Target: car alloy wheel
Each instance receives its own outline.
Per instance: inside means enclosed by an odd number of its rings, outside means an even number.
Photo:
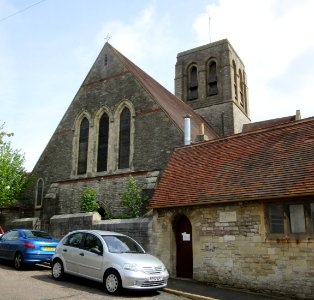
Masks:
[[[109,271],[105,276],[105,287],[106,291],[110,294],[116,294],[120,291],[121,287],[121,280],[119,275],[117,271],[111,270],[113,271]]]
[[[53,262],[52,271],[52,275],[53,279],[57,280],[61,280],[63,278],[64,274],[64,270],[62,262],[60,260],[56,260]]]
[[[23,266],[23,257],[21,253],[17,253],[14,258],[14,266],[16,270],[21,270]]]

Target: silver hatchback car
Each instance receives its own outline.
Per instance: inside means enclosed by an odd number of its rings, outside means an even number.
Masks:
[[[115,232],[95,230],[78,230],[69,233],[60,241],[56,249],[56,253],[52,258],[52,275],[55,280],[61,280],[65,273],[84,277],[96,281],[103,282],[105,289],[109,294],[117,294],[121,288],[142,290],[153,289],[160,289],[166,287],[169,276],[168,272],[163,263],[157,258],[149,254],[145,253],[144,249],[133,239],[125,235]]]

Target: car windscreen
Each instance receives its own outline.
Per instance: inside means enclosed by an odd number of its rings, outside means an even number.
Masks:
[[[25,236],[28,238],[37,238],[52,239],[52,237],[47,233],[42,231],[38,231],[26,230],[27,231],[23,231],[25,232]]]
[[[103,235],[102,237],[104,240],[108,248],[109,252],[114,253],[145,253],[143,249],[135,241],[128,237],[127,236]]]

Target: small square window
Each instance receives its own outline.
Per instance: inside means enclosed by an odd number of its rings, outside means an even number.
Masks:
[[[269,227],[270,233],[284,233],[284,220],[283,207],[280,205],[272,205],[268,207],[268,213]]]
[[[314,235],[314,202],[312,201],[309,203],[304,201],[300,202],[294,202],[290,201],[290,203],[271,203],[267,204],[265,212],[267,216],[268,229],[268,233],[274,234],[273,238],[277,238],[280,237],[280,234],[284,234],[284,237],[294,238],[298,239],[306,234]]]
[[[305,223],[304,208],[303,204],[300,204],[296,205],[289,205],[290,219],[290,223],[291,233],[304,233],[306,232]]]

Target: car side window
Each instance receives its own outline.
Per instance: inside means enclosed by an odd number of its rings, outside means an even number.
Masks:
[[[3,233],[2,240],[8,240],[6,241],[13,240],[17,240],[19,238],[19,234],[18,231],[12,231],[8,232],[4,234]]]
[[[98,253],[101,254],[103,253],[103,247],[101,241],[100,242],[99,238],[92,234],[86,234],[86,235],[83,248],[88,251],[91,251],[93,249],[100,252]]]
[[[76,233],[75,233],[69,236],[68,237],[64,242],[63,244],[67,246],[69,246],[79,248],[81,244],[82,240],[84,236],[84,233],[80,232]]]

